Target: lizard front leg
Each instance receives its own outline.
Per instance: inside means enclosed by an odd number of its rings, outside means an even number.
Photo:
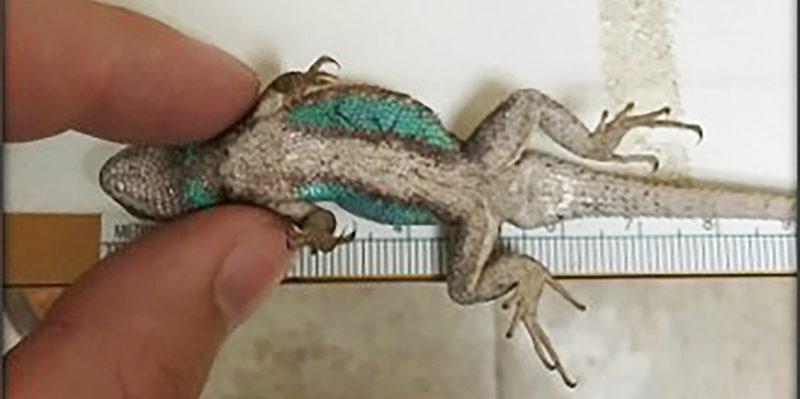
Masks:
[[[530,136],[536,128],[566,149],[577,155],[590,160],[608,162],[650,162],[655,170],[658,166],[658,159],[652,155],[638,154],[623,156],[614,153],[624,136],[631,130],[638,127],[669,127],[692,130],[702,138],[702,131],[700,126],[661,118],[669,113],[670,109],[666,107],[653,112],[637,115],[631,115],[634,105],[630,103],[610,120],[608,111],[604,111],[596,128],[592,132],[566,108],[535,89],[525,89],[514,92],[483,121],[469,139],[466,146],[468,157],[492,167],[508,164],[518,159],[525,150]]]
[[[322,55],[305,71],[292,71],[284,73],[275,78],[260,94],[251,117],[247,119],[244,128],[251,128],[259,121],[271,115],[282,108],[289,102],[300,98],[308,92],[334,84],[339,80],[336,75],[323,71],[322,67],[328,64],[340,65],[336,60],[328,56]]]
[[[331,212],[314,204],[303,202],[287,202],[278,204],[270,205],[270,208],[292,220],[292,225],[287,231],[288,240],[287,244],[289,248],[294,249],[304,246],[309,246],[313,255],[319,252],[330,252],[337,246],[351,242],[355,237],[355,230],[345,234],[339,235],[334,234],[337,226],[335,215]]]
[[[334,59],[328,56],[322,55],[305,71],[293,71],[284,73],[273,80],[265,90],[265,92],[273,91],[281,93],[291,98],[299,98],[305,94],[309,90],[331,84],[338,80],[336,75],[323,71],[322,67],[327,64],[333,64],[339,66],[338,62]]]

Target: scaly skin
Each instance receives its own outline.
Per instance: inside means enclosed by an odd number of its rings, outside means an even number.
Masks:
[[[332,199],[356,215],[391,224],[443,224],[450,238],[447,280],[449,296],[459,304],[483,303],[515,290],[505,306],[516,306],[508,336],[520,321],[526,326],[538,355],[548,369],[557,371],[569,387],[577,383],[568,376],[537,318],[538,299],[547,284],[578,308],[585,309],[549,274],[543,264],[526,255],[505,252],[498,244],[500,226],[504,221],[526,229],[563,220],[601,216],[641,216],[768,219],[789,220],[794,218],[796,198],[792,194],[698,182],[679,182],[606,173],[527,148],[529,137],[540,131],[575,154],[591,160],[617,162],[648,162],[657,169],[658,160],[648,155],[618,156],[612,152],[631,127],[676,127],[702,133],[698,126],[662,119],[668,109],[632,116],[632,103],[609,121],[605,112],[592,132],[567,110],[535,89],[517,90],[488,116],[465,143],[449,134],[432,111],[406,95],[374,86],[343,83],[319,68],[334,60],[323,56],[305,72],[290,72],[280,76],[268,86],[252,114],[216,139],[188,147],[133,147],[122,151],[104,165],[100,178],[103,189],[135,216],[153,219],[170,219],[195,210],[224,203],[237,202],[266,207],[295,221],[295,227],[290,233],[290,245],[307,245],[326,252],[353,239],[353,234],[334,236],[335,217],[311,202]]]

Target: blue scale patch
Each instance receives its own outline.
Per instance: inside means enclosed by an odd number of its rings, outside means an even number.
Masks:
[[[182,191],[183,201],[192,209],[199,209],[217,204],[220,200],[216,194],[205,186],[201,178],[194,176],[188,176],[183,182]],[[179,150],[178,156],[182,158],[182,162],[185,167],[189,167],[196,161],[197,155],[196,150],[194,146],[190,145]]]
[[[424,208],[416,206],[411,206],[359,191],[338,183],[322,182],[314,182],[302,186],[296,189],[297,195],[300,199],[309,202],[333,202],[354,215],[368,219],[378,223],[396,226],[409,225],[429,225],[438,224],[437,219]]]
[[[212,191],[207,189],[200,178],[196,177],[188,177],[184,182],[182,191],[184,202],[194,209],[206,207],[216,204],[219,200],[219,199]]]
[[[355,95],[350,92],[346,92],[340,97],[313,99],[293,105],[287,112],[287,123],[302,127],[350,131],[356,134],[370,133],[377,134],[392,134],[402,138],[418,140],[429,146],[445,150],[458,150],[460,145],[459,140],[447,131],[437,116],[428,108],[419,102],[387,94],[382,97],[366,94]]]

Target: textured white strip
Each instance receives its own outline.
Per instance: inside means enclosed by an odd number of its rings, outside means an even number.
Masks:
[[[636,103],[635,112],[649,112],[668,105],[672,110],[671,117],[681,117],[681,111],[678,87],[678,71],[674,59],[671,27],[673,20],[671,16],[675,11],[673,0],[601,0],[600,15],[602,26],[601,43],[604,55],[603,72],[605,79],[606,105],[613,113],[623,108],[625,104],[632,101]],[[619,148],[619,153],[655,153],[661,161],[661,175],[685,175],[688,165],[688,158],[684,147],[676,140],[656,141],[653,137],[653,130],[634,132],[622,142]]]

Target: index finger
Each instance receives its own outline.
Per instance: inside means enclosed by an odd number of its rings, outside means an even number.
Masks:
[[[247,110],[257,95],[258,83],[253,73],[241,62],[217,49],[188,37],[155,20],[120,8],[84,0],[9,0],[7,69],[8,127],[6,141],[27,141],[54,135],[71,128],[97,137],[116,141],[159,144],[177,143],[214,136],[233,123]]]

